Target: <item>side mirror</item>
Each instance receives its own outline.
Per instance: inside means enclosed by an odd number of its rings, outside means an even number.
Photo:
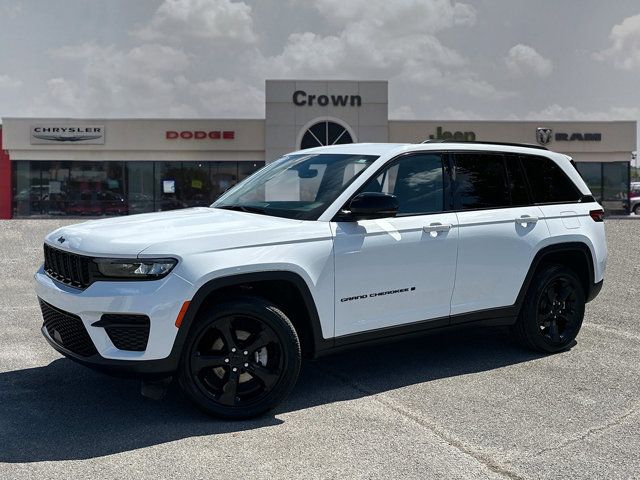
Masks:
[[[364,192],[355,196],[351,201],[348,208],[352,217],[356,220],[384,218],[387,217],[394,217],[399,209],[399,203],[397,197],[390,194],[375,192]]]

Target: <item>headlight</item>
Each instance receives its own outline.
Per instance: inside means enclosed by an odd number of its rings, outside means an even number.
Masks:
[[[166,276],[174,267],[177,263],[177,260],[171,258],[153,259],[111,259],[99,258],[94,260],[97,264],[99,272],[106,277],[117,278],[157,279]]]

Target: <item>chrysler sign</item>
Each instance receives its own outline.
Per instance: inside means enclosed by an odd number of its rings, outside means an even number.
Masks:
[[[44,144],[81,144],[102,145],[106,142],[104,137],[105,131],[104,125],[82,124],[71,124],[67,125],[36,125],[31,127],[30,138],[31,145]]]

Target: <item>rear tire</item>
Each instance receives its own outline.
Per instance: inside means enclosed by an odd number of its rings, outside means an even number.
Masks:
[[[640,216],[640,204],[638,204],[634,206],[633,211],[636,216]]]
[[[179,382],[185,394],[198,408],[211,415],[227,419],[242,419],[257,416],[275,407],[289,394],[295,385],[301,365],[301,353],[299,340],[291,321],[277,307],[263,299],[255,297],[240,297],[207,307],[199,313],[185,343],[179,370]]]
[[[548,265],[538,271],[526,295],[513,331],[522,344],[537,351],[553,353],[565,350],[571,347],[581,327],[585,309],[585,294],[581,281],[574,271],[562,265]]]

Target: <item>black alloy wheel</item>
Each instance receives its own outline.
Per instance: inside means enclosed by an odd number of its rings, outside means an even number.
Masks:
[[[300,367],[301,357],[298,337],[290,321],[277,307],[260,298],[247,297],[215,305],[200,313],[185,345],[180,372],[180,383],[187,396],[209,414],[226,418],[246,418],[258,415],[272,408],[288,394],[295,384]]]
[[[519,317],[513,328],[516,337],[526,346],[542,352],[556,352],[565,350],[571,347],[581,327],[585,310],[585,293],[582,283],[574,271],[562,265],[547,265],[538,271],[530,286],[520,311]]]
[[[542,333],[547,341],[553,344],[561,344],[565,343],[567,338],[575,338],[577,330],[580,326],[582,319],[578,317],[578,309],[576,304],[578,296],[570,278],[563,276],[555,276],[545,287],[542,294],[539,299],[537,313],[538,325]]]

